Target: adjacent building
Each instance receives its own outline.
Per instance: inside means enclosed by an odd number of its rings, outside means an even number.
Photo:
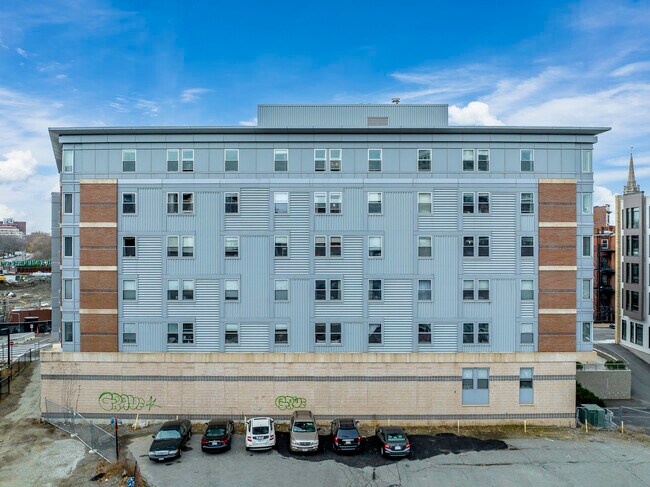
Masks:
[[[448,127],[447,105],[261,105],[256,127],[115,127],[50,129],[62,190],[53,196],[53,262],[60,254],[60,282],[53,286],[53,312],[60,313],[62,350],[43,354],[42,398],[71,402],[65,384],[75,381],[74,406],[89,417],[110,416],[123,394],[144,399],[125,415],[148,417],[266,414],[281,417],[295,407],[307,407],[322,419],[343,414],[362,419],[390,419],[416,422],[463,421],[484,422],[528,420],[571,425],[575,412],[575,361],[589,361],[592,355],[593,277],[592,151],[602,127]]]
[[[616,275],[621,277],[617,278],[618,313],[616,339],[622,345],[641,352],[650,353],[649,326],[648,311],[650,304],[649,284],[646,271],[650,262],[648,258],[648,233],[645,228],[648,226],[649,202],[636,182],[632,155],[630,155],[628,178],[623,195],[617,195],[617,216],[618,242],[617,254],[621,257],[616,259],[617,266]]]
[[[611,212],[609,205],[594,207],[594,283],[593,290],[594,312],[594,323],[615,323],[615,282],[616,276],[614,270],[616,266],[616,239],[615,226],[608,223]],[[585,295],[590,292],[587,288],[582,288]]]
[[[12,218],[3,218],[0,222],[0,236],[8,236],[20,238],[24,238],[26,234],[26,222],[16,221]]]

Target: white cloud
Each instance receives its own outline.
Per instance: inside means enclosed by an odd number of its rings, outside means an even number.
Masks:
[[[130,113],[135,111],[153,118],[157,117],[160,112],[160,104],[156,101],[138,97],[133,97],[117,96],[114,100],[107,105],[119,113]]]
[[[469,103],[466,107],[449,106],[449,120],[452,125],[503,125],[503,122],[490,113],[489,107],[486,103],[474,101]]]
[[[68,78],[68,76],[64,74],[59,74],[54,77],[58,80],[64,80]]]
[[[610,75],[616,77],[629,76],[627,75],[643,72],[650,70],[650,61],[644,62],[638,62],[627,64],[616,69]]]
[[[609,205],[612,210],[615,208],[615,200],[614,193],[609,189],[603,186],[594,185],[594,189],[593,202],[594,206],[602,206]]]
[[[16,47],[16,51],[21,57],[25,58],[28,58],[28,55],[26,51],[22,48],[18,47],[17,49]]]
[[[253,118],[248,120],[240,121],[239,124],[241,126],[257,126],[257,117],[255,117]]]
[[[14,150],[3,155],[3,156],[0,160],[0,180],[7,181],[16,181],[25,180],[34,174],[38,163],[30,150]]]
[[[188,103],[196,101],[204,94],[209,92],[213,90],[205,88],[191,88],[189,89],[183,90],[180,97],[180,101],[184,103]]]

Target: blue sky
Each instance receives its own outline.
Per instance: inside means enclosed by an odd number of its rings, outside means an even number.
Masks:
[[[254,124],[257,103],[387,103],[394,95],[409,103],[449,103],[450,123],[464,125],[582,125],[613,126],[613,131],[601,136],[594,158],[597,203],[609,202],[624,186],[630,145],[634,147],[637,176],[643,190],[650,188],[650,1],[518,2],[207,2],[76,0],[2,0],[0,7],[0,215],[29,220],[31,230],[49,230],[49,193],[56,188],[57,178],[47,130],[48,126],[129,125],[225,125]]]

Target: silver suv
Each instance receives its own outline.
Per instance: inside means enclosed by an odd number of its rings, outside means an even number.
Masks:
[[[317,452],[319,445],[319,441],[316,423],[311,411],[295,411],[291,417],[290,426],[290,450],[293,452]]]

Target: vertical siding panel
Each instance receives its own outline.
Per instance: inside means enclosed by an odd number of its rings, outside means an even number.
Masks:
[[[289,235],[289,258],[274,258],[274,273],[309,274],[310,244],[310,197],[309,193],[291,193],[290,198],[290,215],[277,218],[274,219],[275,235]]]
[[[384,192],[383,199],[383,217],[371,217],[371,229],[368,235],[383,235],[384,256],[380,259],[367,259],[367,272],[368,276],[413,274],[413,267],[415,247],[414,226],[414,204],[413,193],[407,192]]]
[[[384,322],[384,343],[383,352],[411,352],[413,348],[413,300],[412,281],[399,279],[390,280],[386,279],[383,284],[383,301],[378,303],[368,302],[368,312],[369,320],[378,319]]]
[[[459,257],[460,253],[457,236],[436,236],[433,238],[434,268],[433,292],[434,316],[440,319],[455,318],[458,310],[458,302],[461,297],[460,292],[460,282],[458,278]]]
[[[220,301],[219,284],[219,280],[200,279],[196,281],[196,303],[197,305],[195,315],[195,344],[194,351],[199,352],[215,352],[219,351],[220,334],[219,317],[219,305]]]
[[[136,258],[126,259],[122,258],[122,271],[121,276],[131,276],[137,279],[137,301],[122,301],[122,311],[124,320],[140,321],[143,316],[150,317],[162,317],[161,301],[163,297],[162,282],[162,259],[161,236],[139,236],[136,240]]]
[[[433,230],[437,232],[444,232],[457,231],[458,227],[458,210],[459,206],[458,191],[455,189],[434,189],[433,194],[433,214],[431,218],[423,218],[419,224],[419,229],[423,231],[428,231]]]
[[[270,222],[269,215],[270,193],[268,188],[242,188],[240,191],[240,214],[229,214],[225,215],[225,229],[228,231],[242,230],[243,231],[268,231]],[[223,208],[223,201],[219,207]]]

